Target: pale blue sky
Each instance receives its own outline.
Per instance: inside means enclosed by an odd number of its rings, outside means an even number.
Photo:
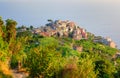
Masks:
[[[120,46],[120,8],[120,0],[0,0],[0,16],[2,16],[4,20],[8,18],[11,18],[17,21],[18,22],[18,26],[24,25],[28,26],[32,25],[38,27],[47,23],[47,19],[51,19],[56,20],[56,19],[67,20],[75,21],[76,23],[82,27],[87,29],[87,31],[89,31],[97,35],[100,35],[104,37],[109,36]]]

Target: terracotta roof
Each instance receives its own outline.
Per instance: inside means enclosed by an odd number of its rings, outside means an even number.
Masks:
[[[48,37],[50,36],[50,34],[46,32],[40,32],[40,35]]]

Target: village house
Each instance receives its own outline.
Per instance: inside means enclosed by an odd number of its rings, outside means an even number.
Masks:
[[[22,27],[18,27],[20,28],[16,31],[18,32],[22,32],[27,31],[27,27],[23,26]]]
[[[87,33],[85,29],[81,28],[81,30],[82,38],[87,39]]]
[[[52,35],[56,35],[57,31],[55,30],[51,30],[53,31],[49,32],[51,35],[52,37]]]
[[[76,28],[76,26],[74,22],[69,22],[67,25],[67,29],[70,33],[71,32]]]
[[[73,37],[72,35],[73,39],[78,40],[80,40],[82,37],[81,30],[79,28],[73,31]]]
[[[50,37],[51,35],[47,32],[40,32],[39,34],[45,37]]]
[[[109,37],[105,38],[99,37],[97,39],[97,36],[94,40],[94,42],[97,42],[102,43],[111,47],[112,48],[116,48],[116,45],[114,41],[111,41],[113,40]]]
[[[111,41],[110,43],[109,41],[109,46],[113,48],[116,48],[116,46],[115,42]]]
[[[83,47],[81,46],[73,46],[73,49],[79,52],[82,52],[83,51]]]
[[[38,28],[34,28],[32,31],[33,34],[37,34],[41,32],[42,31]]]
[[[108,37],[104,39],[106,45],[107,45],[113,48],[116,48],[116,45],[114,41],[111,41],[113,40],[109,37]]]

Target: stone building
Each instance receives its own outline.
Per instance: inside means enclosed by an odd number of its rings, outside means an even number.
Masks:
[[[115,42],[111,41],[110,40],[109,45],[110,47],[115,48],[116,48],[116,46]]]
[[[82,52],[83,51],[83,47],[81,46],[73,46],[73,49],[79,52]]]
[[[111,47],[112,48],[116,48],[116,43],[113,41],[112,40],[110,37],[105,38],[99,37],[97,39],[97,36],[94,40],[94,42],[97,42],[102,43]]]

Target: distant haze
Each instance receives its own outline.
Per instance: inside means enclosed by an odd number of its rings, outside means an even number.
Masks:
[[[38,27],[47,23],[47,19],[51,19],[55,20],[57,19],[66,20],[70,20],[75,22],[82,27],[88,29],[86,30],[93,33],[96,35],[100,35],[104,37],[108,36],[112,38],[117,44],[120,49],[120,0],[0,0],[0,16],[2,16],[4,20],[10,18],[11,18],[17,21],[18,22],[18,26],[24,25],[28,26],[32,25]]]

